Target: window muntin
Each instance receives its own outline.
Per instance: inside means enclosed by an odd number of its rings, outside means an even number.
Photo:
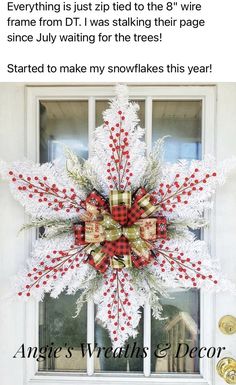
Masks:
[[[40,105],[40,162],[52,160],[63,153],[63,145],[71,147],[77,154],[86,158],[88,154],[88,129],[89,103],[85,99],[75,101],[43,101]],[[152,140],[167,135],[173,135],[166,140],[166,161],[174,161],[179,158],[198,159],[201,154],[201,101],[156,100],[152,102]],[[70,325],[77,335],[73,336],[66,327],[61,327],[60,338],[65,340],[64,345],[69,338],[74,338],[73,348],[77,353],[72,352],[76,360],[66,359],[56,362],[49,362],[40,365],[40,369],[46,371],[86,371],[86,359],[82,359],[79,344],[86,342],[86,327],[79,327],[86,322],[86,305],[82,310],[78,319],[72,318],[74,313],[73,308],[75,297],[71,296],[72,302],[63,293],[59,298],[54,300],[46,296],[44,302],[40,304],[40,343],[50,344],[52,338],[57,339],[54,332],[50,333],[49,322],[53,323],[53,314],[60,313],[61,303],[65,303],[62,311],[66,313],[65,320],[70,318],[76,323]],[[175,348],[176,340],[188,341],[191,332],[191,341],[196,347],[199,342],[199,294],[195,289],[187,292],[172,293],[172,297],[177,299],[163,299],[164,312],[175,322],[175,317],[180,318],[172,331],[163,321],[151,320],[151,346],[153,351],[157,343],[165,343],[172,342],[172,347]],[[143,360],[134,358],[121,360],[98,358],[94,357],[94,372],[143,372]],[[151,354],[151,369],[152,373],[169,372],[178,372],[199,373],[199,362],[183,360],[178,366],[173,358],[173,349],[170,350],[165,364],[162,359],[157,359]],[[108,105],[108,100],[97,100],[95,104],[94,119],[94,126],[102,125],[102,112]],[[107,332],[95,323],[95,341],[100,346],[111,346]],[[150,112],[146,110],[145,101],[138,100],[140,107],[140,123],[144,128],[146,115]],[[139,326],[140,332],[136,342],[138,347],[143,348],[143,318]],[[195,334],[185,326],[188,319],[195,325]],[[89,316],[87,322],[95,322]],[[127,342],[134,345],[134,340]]]

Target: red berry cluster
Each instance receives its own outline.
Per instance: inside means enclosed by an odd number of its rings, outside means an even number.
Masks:
[[[69,250],[55,250],[50,254],[46,255],[45,260],[39,263],[39,267],[35,267],[28,273],[29,283],[25,285],[24,290],[17,294],[21,297],[23,293],[29,297],[31,288],[33,287],[37,288],[37,289],[46,285],[50,282],[56,280],[66,274],[67,270],[79,268],[81,263],[86,263],[84,259],[82,259],[84,255],[79,248],[72,245]]]
[[[130,320],[131,322],[132,317],[126,313],[128,313],[126,307],[132,306],[129,300],[129,293],[125,289],[124,284],[129,278],[128,274],[123,272],[122,270],[114,270],[114,271],[110,279],[106,276],[108,275],[104,274],[105,284],[107,287],[103,294],[106,298],[107,294],[112,299],[111,303],[107,303],[107,315],[108,319],[112,320],[114,326],[113,333],[114,337],[114,341],[118,340],[119,331],[124,331],[125,326],[130,327],[131,325]],[[133,290],[132,286],[129,286],[129,291]]]
[[[211,174],[207,174],[202,178],[198,179],[197,175],[200,170],[196,168],[192,174],[184,178],[184,181],[180,183],[180,179],[181,175],[176,173],[173,183],[169,184],[160,183],[159,190],[155,192],[158,197],[158,206],[161,206],[162,210],[168,212],[172,213],[178,204],[183,204],[187,205],[189,202],[189,197],[194,193],[200,192],[204,190],[204,186],[210,178],[217,176],[216,171]]]
[[[9,171],[9,174],[12,178],[12,182],[18,184],[18,190],[27,193],[29,199],[35,199],[38,203],[43,203],[53,210],[57,211],[64,210],[68,213],[74,208],[76,212],[80,212],[80,206],[77,202],[79,199],[73,188],[65,188],[61,189],[55,184],[49,184],[46,175],[41,178],[37,176],[32,177],[28,176],[23,176],[22,174],[16,175],[13,171]]]
[[[108,127],[109,133],[110,134],[109,138],[110,140],[109,147],[111,151],[111,155],[110,160],[107,164],[107,176],[109,183],[109,188],[111,189],[115,188],[119,190],[122,189],[123,191],[126,187],[131,185],[130,178],[134,175],[130,171],[130,162],[129,143],[128,139],[129,133],[123,128],[125,117],[122,112],[123,111],[118,111],[119,121],[115,125],[111,126],[108,120],[104,122],[105,127]]]
[[[197,286],[197,280],[200,279],[204,280],[207,279],[211,280],[215,284],[219,283],[213,277],[212,275],[206,275],[202,272],[201,261],[193,261],[182,252],[181,253],[177,247],[175,250],[170,250],[168,246],[165,246],[166,242],[165,240],[162,240],[158,248],[154,249],[156,260],[154,263],[155,266],[159,265],[161,267],[161,271],[165,272],[167,267],[173,272],[175,272],[178,279],[188,280],[192,282],[192,286],[195,287]]]

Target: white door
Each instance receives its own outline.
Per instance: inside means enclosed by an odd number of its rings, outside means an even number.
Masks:
[[[85,304],[79,318],[73,318],[75,297],[62,295],[56,301],[47,296],[43,303],[31,302],[25,305],[18,301],[9,301],[8,296],[11,275],[18,270],[29,253],[36,234],[32,232],[17,237],[17,231],[26,218],[23,211],[10,195],[7,186],[1,182],[1,194],[0,209],[2,221],[1,228],[1,284],[4,300],[1,305],[1,328],[3,385],[40,384],[73,384],[82,382],[86,384],[130,383],[183,384],[223,384],[224,380],[216,373],[216,365],[223,357],[231,357],[229,361],[222,361],[221,374],[236,382],[234,377],[236,353],[236,335],[223,334],[218,327],[219,318],[226,315],[236,316],[236,301],[234,296],[227,293],[212,295],[195,290],[172,292],[173,299],[163,300],[165,321],[157,321],[152,318],[149,306],[145,306],[137,340],[128,342],[138,348],[149,347],[150,354],[146,358],[132,357],[127,359],[109,360],[101,356],[83,357],[80,343],[96,343],[100,346],[110,346],[110,341],[105,331],[94,322],[95,309],[93,303]],[[62,143],[71,147],[84,158],[88,155],[91,135],[94,127],[100,124],[102,111],[106,108],[108,98],[114,95],[113,86],[38,87],[16,84],[2,85],[0,87],[0,129],[1,135],[0,150],[1,159],[10,160],[21,159],[25,156],[36,161],[49,161],[61,155]],[[130,96],[140,104],[141,125],[146,127],[146,139],[149,150],[156,138],[166,135],[171,135],[166,144],[166,160],[173,161],[180,158],[197,159],[210,152],[219,160],[236,154],[235,134],[236,120],[236,84],[219,84],[215,86],[129,86]],[[224,187],[217,191],[215,208],[210,218],[210,228],[202,234],[196,234],[206,239],[213,255],[220,258],[224,271],[232,280],[236,281],[234,249],[234,233],[236,229],[236,205],[234,199],[236,183],[235,173]],[[65,350],[70,346],[74,347],[73,358],[68,360],[47,358],[38,360],[27,358],[12,358],[23,343],[25,348],[39,346],[62,346]],[[205,347],[209,357],[190,357],[187,351],[194,347]],[[161,357],[155,357],[156,344],[172,345]],[[177,359],[175,355],[180,343],[186,344],[186,355]]]

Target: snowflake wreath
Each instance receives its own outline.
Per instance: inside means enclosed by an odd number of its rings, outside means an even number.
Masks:
[[[123,346],[129,336],[136,337],[136,330],[141,316],[140,308],[149,300],[155,318],[160,318],[162,309],[158,297],[166,294],[168,288],[205,288],[232,289],[232,284],[222,277],[221,270],[215,260],[211,260],[205,242],[195,239],[192,229],[197,229],[205,225],[203,212],[212,206],[211,200],[216,184],[224,182],[226,173],[235,165],[235,161],[229,160],[216,167],[215,161],[210,156],[202,161],[195,160],[191,162],[183,161],[173,164],[162,163],[163,140],[159,140],[155,145],[152,153],[147,157],[145,144],[142,138],[145,131],[139,127],[137,114],[138,104],[129,102],[126,87],[117,86],[117,96],[111,101],[109,109],[104,112],[104,124],[95,130],[92,145],[92,155],[86,160],[79,158],[66,148],[66,167],[62,168],[58,162],[39,165],[31,162],[15,162],[11,165],[1,162],[1,174],[9,181],[13,195],[25,208],[32,218],[31,222],[22,228],[41,228],[41,236],[37,241],[27,268],[17,277],[18,295],[27,298],[33,295],[39,300],[43,299],[44,293],[50,292],[53,298],[66,290],[68,294],[74,294],[77,290],[83,291],[77,302],[77,315],[86,300],[93,299],[97,306],[97,318],[108,330],[114,346]]]

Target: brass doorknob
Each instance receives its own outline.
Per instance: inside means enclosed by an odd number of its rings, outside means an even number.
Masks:
[[[225,315],[227,316],[223,316],[219,321],[219,329],[220,329],[222,333],[230,335],[236,333],[236,319],[235,317],[230,315]]]
[[[219,375],[221,377],[229,384],[236,384],[236,360],[233,360],[235,359],[229,357],[225,357],[218,362],[216,368]]]

